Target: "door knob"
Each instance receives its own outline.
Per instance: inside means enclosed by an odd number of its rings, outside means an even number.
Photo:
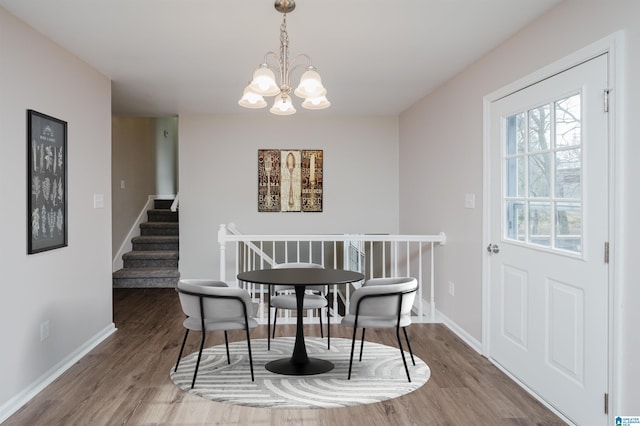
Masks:
[[[495,253],[495,254],[499,253],[499,246],[496,244],[489,244],[487,247],[487,251],[490,253]]]

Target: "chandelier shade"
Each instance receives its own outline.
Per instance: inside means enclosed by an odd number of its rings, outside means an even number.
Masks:
[[[249,84],[244,90],[242,98],[237,102],[242,106],[248,108],[255,109],[262,108],[268,106],[262,95],[256,94],[251,88]]]
[[[276,83],[275,76],[273,72],[266,63],[260,65],[253,74],[253,79],[250,84],[251,89],[253,92],[262,96],[274,96],[280,92],[280,89]]]
[[[290,97],[292,91],[291,78],[292,74],[299,70],[303,70],[297,87],[293,92],[296,96],[304,100],[302,106],[307,109],[316,110],[327,108],[331,105],[326,97],[327,91],[323,85],[320,75],[311,63],[311,58],[305,54],[298,54],[290,60],[289,55],[289,40],[286,25],[286,15],[295,9],[295,0],[276,0],[274,5],[277,11],[283,13],[283,19],[280,29],[280,54],[270,51],[265,54],[264,62],[258,66],[249,85],[245,87],[242,98],[238,101],[239,105],[248,108],[265,108],[267,104],[263,97],[275,96],[274,102],[269,112],[278,115],[290,115],[296,113]]]
[[[318,110],[327,108],[332,104],[327,100],[326,96],[323,95],[318,97],[312,98],[308,98],[302,103],[302,107],[307,109],[314,110]]]
[[[304,72],[300,79],[300,83],[294,92],[297,97],[304,98],[313,98],[326,95],[326,90],[322,84],[320,75],[311,67],[312,68]]]
[[[296,113],[296,110],[293,105],[289,96],[285,94],[281,94],[283,95],[276,96],[272,107],[270,110],[270,112],[276,115],[291,115]]]

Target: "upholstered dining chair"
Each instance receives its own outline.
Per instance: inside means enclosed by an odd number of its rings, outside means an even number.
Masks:
[[[268,350],[270,350],[270,340],[275,337],[276,326],[278,309],[282,309],[297,310],[297,304],[294,286],[276,285],[271,288],[269,300],[269,314],[272,306],[275,308],[272,335],[271,330],[270,313],[268,316]],[[317,309],[319,313],[319,321],[321,337],[324,338],[322,322],[322,308],[327,307],[327,348],[330,349],[330,316],[328,310],[328,303],[326,297],[327,285],[316,285],[312,286],[306,286],[306,292],[304,297],[303,310],[313,309]],[[286,263],[276,264],[272,266],[273,269],[296,268],[323,268],[321,264],[296,262],[294,263]]]
[[[402,329],[413,364],[416,365],[407,334],[406,327],[411,324],[411,313],[417,289],[417,279],[409,277],[401,278],[378,278],[370,279],[361,287],[355,290],[351,297],[349,312],[342,320],[342,325],[353,328],[353,333],[348,378],[350,380],[352,368],[357,328],[362,328],[361,344],[359,361],[361,361],[366,328],[395,328],[397,340],[409,383],[411,379],[400,337],[400,329]]]
[[[182,324],[186,330],[174,372],[177,371],[187,338],[190,330],[202,332],[202,338],[192,381],[191,388],[194,387],[205,341],[206,332],[223,330],[224,333],[228,364],[230,361],[227,330],[245,330],[250,364],[251,377],[254,382],[253,365],[249,329],[256,327],[257,323],[253,317],[252,303],[249,293],[244,289],[228,287],[225,282],[210,280],[192,279],[178,281],[177,289],[182,309],[187,317]]]

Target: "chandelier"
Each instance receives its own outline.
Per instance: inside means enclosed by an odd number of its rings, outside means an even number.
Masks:
[[[263,97],[275,96],[272,108],[270,108],[270,112],[277,115],[290,115],[297,112],[291,101],[291,76],[294,71],[304,69],[297,87],[293,92],[297,97],[304,99],[302,107],[313,110],[325,109],[331,105],[326,96],[327,91],[322,84],[320,76],[311,63],[311,58],[305,54],[299,54],[289,60],[289,41],[286,24],[286,15],[295,9],[295,0],[276,0],[274,5],[276,10],[284,15],[280,30],[280,56],[271,50],[265,54],[264,61],[254,72],[252,81],[245,87],[242,98],[238,102],[241,106],[254,109],[266,107],[267,103]],[[280,80],[276,81],[275,70]]]

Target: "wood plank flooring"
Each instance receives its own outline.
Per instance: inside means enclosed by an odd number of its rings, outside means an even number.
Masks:
[[[437,324],[413,324],[409,329],[413,351],[431,367],[431,378],[423,387],[403,397],[379,403],[349,408],[296,410],[248,408],[213,402],[185,393],[172,384],[168,371],[174,365],[184,332],[181,324],[183,317],[175,291],[171,289],[114,289],[114,319],[118,330],[5,422],[4,425],[250,425],[549,425],[564,424],[558,417],[536,401],[484,358],[471,349],[445,327]],[[367,330],[367,340],[396,346],[394,330]],[[207,346],[225,343],[222,333],[210,333],[207,337]],[[199,339],[197,333],[189,338],[185,353],[197,352]],[[349,330],[333,324],[331,336],[350,338]],[[278,335],[294,335],[293,325],[278,325]],[[266,325],[252,330],[252,338],[266,338]],[[229,333],[230,341],[245,339],[241,333]],[[319,333],[316,326],[307,328],[309,334]]]

